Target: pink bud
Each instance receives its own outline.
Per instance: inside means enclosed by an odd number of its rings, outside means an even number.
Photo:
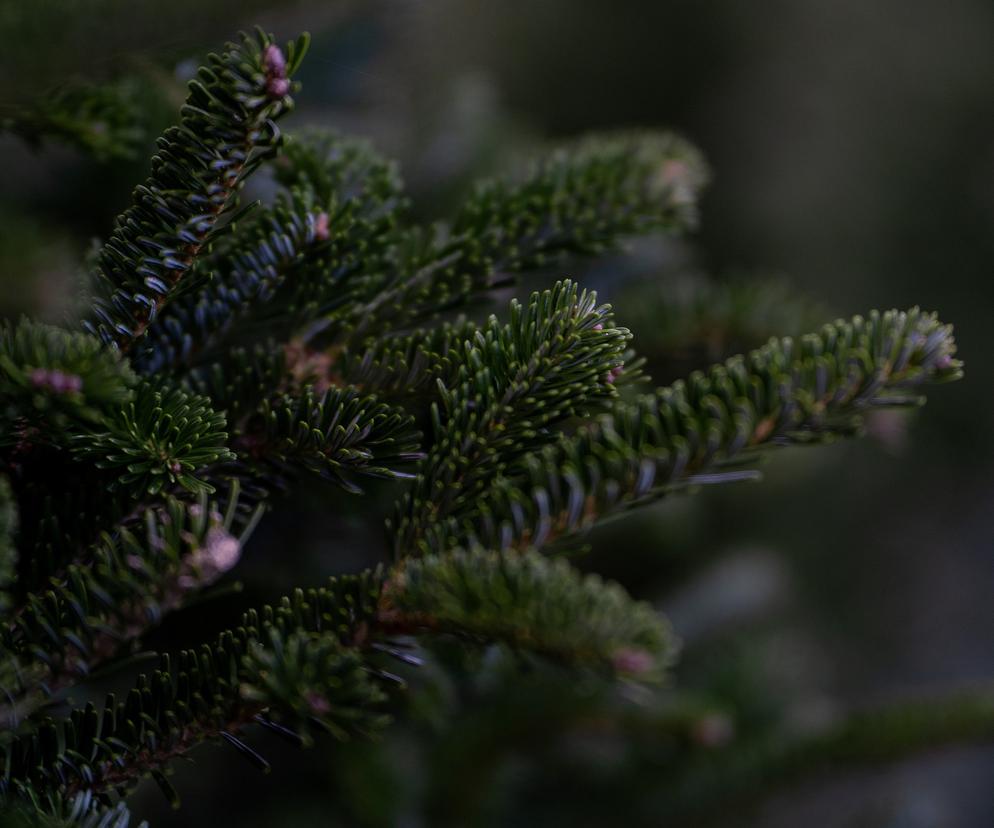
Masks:
[[[597,323],[594,327],[593,325],[593,330],[598,331],[599,331],[603,330],[603,326],[604,327],[602,323]]]
[[[237,539],[221,528],[215,528],[208,533],[206,549],[206,556],[212,566],[220,573],[230,570],[239,560],[241,553],[241,545]]]
[[[286,70],[286,63],[285,58],[280,48],[274,44],[270,44],[265,50],[263,54],[263,64],[267,71],[271,72],[275,75],[284,75]]]
[[[613,384],[624,372],[624,365],[618,365],[608,371],[604,378],[604,381],[609,384]]]
[[[271,97],[280,98],[288,94],[290,87],[290,83],[286,76],[286,62],[283,53],[276,44],[271,44],[264,50],[262,63],[266,73],[266,89]]]
[[[48,383],[52,391],[59,394],[63,394],[67,392],[71,383],[68,375],[58,370],[52,370],[49,374]]]
[[[614,668],[620,673],[635,675],[644,674],[651,670],[654,665],[654,660],[651,654],[646,650],[637,648],[621,648],[614,653],[612,660]]]
[[[733,721],[726,715],[719,713],[712,713],[704,716],[694,724],[691,735],[695,743],[707,748],[717,748],[727,746],[735,736],[735,729]]]
[[[329,222],[329,215],[325,212],[321,212],[315,216],[314,223],[314,232],[315,238],[321,241],[326,241],[329,237],[330,233]]]
[[[288,94],[290,87],[290,81],[284,77],[274,77],[267,80],[266,88],[271,97],[278,98],[284,97]]]
[[[32,371],[30,375],[30,382],[37,388],[49,390],[57,394],[64,394],[79,393],[83,386],[82,380],[79,376],[56,369],[49,370],[38,368]]]
[[[315,691],[307,691],[304,696],[311,713],[316,716],[324,715],[330,712],[331,706],[327,699],[322,695]]]

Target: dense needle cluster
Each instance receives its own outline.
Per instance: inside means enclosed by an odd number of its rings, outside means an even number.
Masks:
[[[618,512],[686,487],[749,478],[763,450],[857,434],[864,414],[880,406],[917,406],[925,386],[959,377],[951,328],[917,309],[839,320],[799,339],[784,338],[653,391],[632,349],[639,341],[594,294],[564,280],[488,317],[476,311],[527,272],[555,270],[571,257],[599,255],[630,235],[688,230],[706,173],[695,149],[668,134],[604,135],[561,148],[519,177],[481,183],[449,223],[413,224],[398,170],[361,141],[328,133],[305,133],[285,143],[276,122],[289,108],[306,37],[283,48],[261,31],[211,55],[192,83],[178,125],[161,136],[151,170],[95,259],[89,308],[74,327],[61,329],[26,320],[0,327],[0,796],[3,807],[84,826],[126,826],[128,793],[148,775],[175,801],[169,766],[207,740],[224,741],[261,768],[267,763],[249,744],[260,727],[305,745],[321,732],[340,738],[371,735],[386,726],[402,681],[388,668],[393,659],[417,664],[419,644],[439,637],[510,648],[604,681],[659,682],[677,653],[675,639],[657,610],[557,555],[557,545]],[[351,494],[374,478],[396,487],[396,503],[382,566],[301,589],[232,620],[232,627],[194,649],[161,654],[157,668],[135,676],[130,692],[63,713],[75,687],[133,652],[150,629],[235,568],[254,527],[275,497],[311,474]],[[281,187],[271,204],[242,204],[242,183],[264,167]]]

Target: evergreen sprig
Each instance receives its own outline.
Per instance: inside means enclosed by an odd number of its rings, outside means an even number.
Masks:
[[[127,363],[117,354],[104,348],[96,338],[82,333],[71,333],[55,327],[23,319],[16,324],[0,323],[0,423],[3,427],[0,446],[25,440],[65,444],[67,435],[90,427],[131,399],[137,378]]]
[[[38,791],[48,791],[41,804],[61,808],[76,795],[86,791],[110,807],[112,794],[124,794],[150,774],[174,802],[179,798],[164,774],[170,763],[206,740],[225,740],[261,769],[269,766],[238,737],[243,730],[257,723],[299,740],[298,733],[272,720],[272,715],[321,728],[342,737],[382,723],[383,691],[379,684],[392,678],[372,666],[363,677],[358,676],[357,645],[364,644],[377,611],[383,575],[371,572],[333,579],[321,590],[299,590],[278,604],[244,614],[240,627],[220,634],[213,645],[181,652],[175,660],[164,656],[159,670],[140,677],[123,702],[109,694],[101,710],[91,703],[60,722],[45,722],[34,733],[18,736],[3,748],[0,776],[0,801],[39,801]],[[316,690],[314,683],[316,675],[325,680]],[[299,635],[307,636],[308,647],[303,647]]]
[[[116,469],[120,473],[112,485],[119,487],[131,487],[154,495],[175,485],[193,493],[214,491],[213,487],[196,474],[209,465],[235,457],[227,447],[226,421],[224,415],[212,410],[210,400],[171,387],[161,391],[147,382],[137,388],[136,398],[121,409],[120,414],[107,422],[108,429],[79,435],[74,438],[72,449],[79,458],[90,460],[99,469]]]
[[[356,735],[369,736],[381,730],[390,720],[384,709],[388,697],[358,649],[345,647],[335,638],[325,635],[298,632],[285,637],[271,630],[266,637],[251,646],[246,657],[248,679],[241,685],[240,692],[245,701],[261,703],[275,716],[281,711],[297,711],[297,730],[304,745],[312,741],[308,730],[315,725],[343,741]]]
[[[47,695],[54,694],[84,678],[119,654],[188,598],[210,585],[235,565],[260,513],[258,509],[246,523],[239,519],[237,488],[224,515],[203,495],[193,505],[171,498],[161,507],[146,510],[134,527],[123,527],[114,534],[107,534],[87,552],[85,563],[72,563],[62,577],[54,577],[42,592],[28,594],[20,603],[21,609],[0,634],[3,651],[25,663],[45,665],[40,679]],[[14,705],[9,712],[23,718],[27,704]],[[6,721],[5,727],[16,726],[16,721]]]
[[[52,796],[43,798],[27,796],[24,802],[11,803],[0,812],[6,826],[13,828],[131,828],[148,828],[148,822],[133,823],[131,814],[124,801],[118,801],[114,806],[107,806],[89,791],[83,791],[71,797]]]
[[[468,636],[488,643],[498,641],[524,652],[536,653],[570,665],[589,667],[644,679],[660,676],[675,654],[675,640],[661,616],[648,604],[633,601],[619,585],[605,582],[595,575],[583,576],[564,560],[551,560],[532,553],[510,556],[479,549],[456,551],[406,560],[389,579],[384,595],[386,609],[380,620],[389,627]]]
[[[771,341],[767,346],[625,404],[537,454],[525,458],[517,473],[495,482],[473,521],[462,526],[465,536],[502,548],[542,546],[562,536],[585,529],[603,517],[689,485],[739,480],[756,474],[747,468],[762,449],[797,444],[809,444],[857,434],[866,411],[885,406],[920,406],[922,386],[956,379],[962,374],[951,327],[914,308],[906,312],[894,310],[826,325],[820,333]]]
[[[281,196],[273,207],[256,210],[244,223],[246,227],[235,227],[222,252],[199,262],[196,269],[211,274],[211,280],[201,290],[188,293],[163,309],[151,331],[146,345],[135,361],[144,373],[154,374],[195,363],[237,325],[268,301],[307,259],[312,248],[322,243],[316,222],[321,214],[316,206],[302,199],[292,202]]]
[[[119,217],[114,232],[98,254],[93,311],[85,327],[104,341],[126,352],[145,332],[163,306],[181,289],[198,256],[218,235],[236,207],[236,195],[243,180],[279,146],[280,136],[274,122],[291,107],[289,79],[307,48],[306,36],[295,41],[285,54],[261,29],[254,38],[244,35],[238,44],[229,44],[221,55],[212,55],[189,86],[189,97],[181,112],[181,124],[166,131],[160,140],[149,179],[135,190],[131,207]]]
[[[420,328],[410,333],[380,337],[356,349],[345,347],[338,355],[333,368],[346,381],[367,391],[404,399],[437,394],[439,382],[448,388],[457,380],[463,357],[463,343],[474,341],[481,326],[467,319],[460,319],[455,322],[446,322],[435,328]]]
[[[336,388],[319,395],[312,387],[307,387],[300,396],[285,396],[262,405],[257,416],[249,418],[236,436],[235,444],[246,460],[271,464],[286,469],[298,468],[315,473],[353,493],[363,492],[354,479],[365,477],[399,479],[411,477],[401,469],[422,457],[418,449],[420,434],[414,427],[413,417],[402,410],[377,401],[376,397],[363,395],[353,388]]]
[[[352,321],[358,333],[409,327],[485,295],[499,287],[515,283],[519,273],[552,266],[568,256],[594,256],[615,247],[623,238],[656,230],[682,232],[695,224],[697,197],[708,176],[697,150],[673,135],[647,133],[596,137],[559,149],[535,165],[518,182],[496,179],[480,185],[448,226],[425,228],[408,236],[403,270],[373,300],[353,310]]]
[[[216,410],[223,412],[230,423],[237,424],[258,410],[262,401],[290,391],[300,393],[306,385],[318,386],[318,374],[298,365],[295,371],[288,358],[293,352],[270,339],[250,347],[233,347],[223,362],[215,362],[192,371],[183,378],[183,384],[188,390],[210,399]]]
[[[277,179],[284,187],[274,202],[232,228],[232,232],[218,244],[215,252],[198,260],[194,272],[212,277],[204,286],[179,298],[164,310],[137,362],[149,374],[200,362],[219,349],[236,328],[268,328],[285,340],[314,317],[331,315],[357,297],[367,296],[392,268],[393,231],[407,204],[395,165],[382,159],[366,142],[326,133],[311,133],[291,142],[274,166]]]
[[[125,794],[146,774],[155,778],[171,800],[179,799],[164,774],[170,763],[206,740],[223,740],[264,771],[269,764],[242,740],[245,729],[259,724],[304,744],[314,726],[339,738],[368,734],[384,724],[385,687],[399,680],[375,664],[379,652],[404,655],[391,644],[396,634],[452,634],[503,643],[559,661],[645,680],[658,676],[673,655],[673,637],[650,606],[632,601],[619,586],[577,573],[565,562],[527,555],[509,558],[477,550],[409,560],[388,575],[381,570],[332,579],[326,588],[295,592],[277,604],[244,614],[239,627],[221,634],[213,645],[164,659],[156,672],[141,676],[123,702],[110,695],[101,710],[91,703],[59,723],[43,723],[34,734],[16,737],[4,748],[0,778],[0,794],[7,802],[30,798],[47,785],[51,804],[59,807],[85,791],[110,806],[112,793]]]
[[[276,178],[296,199],[305,193],[323,208],[322,227],[328,241],[327,247],[308,268],[303,278],[290,285],[281,297],[280,311],[298,319],[331,318],[337,321],[345,319],[358,303],[376,294],[398,266],[398,236],[407,216],[409,203],[397,165],[381,156],[368,142],[326,131],[306,131],[288,146],[285,153],[274,166]]]
[[[597,306],[595,294],[580,291],[571,282],[561,282],[552,290],[534,294],[527,307],[512,302],[510,320],[504,326],[494,317],[464,345],[463,363],[452,389],[440,386],[440,403],[432,407],[435,443],[419,468],[415,484],[402,503],[396,522],[395,549],[399,556],[443,547],[449,523],[477,510],[484,494],[493,481],[530,451],[554,438],[553,426],[584,410],[591,401],[615,394],[614,383],[630,333],[626,329],[613,327],[608,306]]]

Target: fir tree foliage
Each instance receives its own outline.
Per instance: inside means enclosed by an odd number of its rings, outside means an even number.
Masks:
[[[135,190],[131,207],[118,219],[116,228],[98,256],[93,314],[85,327],[103,340],[125,351],[145,333],[160,309],[186,280],[200,251],[219,234],[237,206],[237,194],[241,184],[279,145],[280,133],[274,122],[291,106],[289,79],[306,50],[306,37],[291,45],[286,56],[261,30],[256,37],[243,36],[239,44],[229,46],[221,55],[211,55],[189,86],[189,95],[181,113],[181,123],[161,136],[149,179]]]
[[[270,327],[285,343],[306,322],[344,308],[354,309],[355,300],[375,293],[375,285],[395,268],[396,229],[407,205],[398,171],[364,142],[331,134],[308,133],[290,142],[275,166],[275,178],[283,187],[274,204],[255,210],[195,266],[200,273],[214,276],[208,283],[165,308],[160,323],[151,333],[152,341],[135,361],[146,372],[157,372],[175,366],[209,364],[212,353],[226,348],[237,322],[240,328]]]
[[[503,548],[541,546],[588,527],[608,515],[690,485],[727,482],[754,476],[752,469],[762,450],[796,444],[812,444],[859,433],[864,414],[874,408],[919,406],[923,401],[919,391],[923,385],[951,381],[962,376],[950,327],[915,309],[840,320],[802,338],[774,340],[757,350],[618,406],[526,459],[516,473],[499,477],[461,533],[480,542]]]
[[[552,426],[582,412],[590,401],[616,393],[612,384],[621,368],[629,331],[613,327],[608,307],[596,305],[596,297],[565,281],[550,291],[535,294],[526,308],[513,302],[509,322],[502,326],[495,317],[465,345],[464,366],[450,390],[440,385],[441,402],[432,408],[436,444],[421,468],[397,522],[397,550],[401,555],[443,544],[442,536],[451,522],[475,508],[492,482],[527,453],[547,440]]]
[[[360,331],[403,328],[468,303],[494,289],[515,282],[517,274],[556,265],[570,255],[595,255],[616,247],[624,237],[657,230],[682,232],[695,225],[697,196],[708,176],[697,152],[678,137],[667,135],[598,136],[561,149],[534,165],[517,182],[501,179],[481,183],[449,225],[438,225],[412,233],[402,254],[406,268],[373,299],[352,312],[354,323]]]
[[[140,99],[142,84],[133,78],[123,78],[105,83],[77,82],[64,84],[50,91],[32,104],[19,106],[0,121],[0,129],[17,134],[35,148],[50,140],[57,140],[91,154],[99,162],[135,159],[146,136]]]
[[[764,449],[855,435],[867,410],[918,405],[925,386],[960,376],[951,327],[915,309],[840,320],[799,339],[782,338],[664,388],[634,396],[618,389],[640,371],[631,333],[593,293],[566,279],[482,320],[477,310],[522,276],[616,248],[630,235],[689,230],[706,173],[697,151],[666,133],[599,136],[561,148],[520,175],[482,183],[449,222],[413,225],[398,170],[365,143],[332,133],[308,133],[285,143],[274,122],[292,107],[292,76],[306,49],[306,36],[282,48],[261,30],[211,56],[190,87],[179,125],[162,135],[150,174],[96,256],[91,306],[71,331],[26,320],[0,328],[0,752],[0,800],[10,814],[86,827],[129,825],[126,796],[147,776],[179,802],[168,776],[173,763],[207,741],[221,742],[264,771],[269,765],[252,744],[261,729],[306,745],[322,732],[340,740],[370,737],[387,725],[407,682],[389,669],[392,662],[418,665],[420,642],[496,645],[604,680],[659,682],[678,650],[674,636],[655,608],[542,549],[618,512],[691,485],[749,478]],[[158,668],[137,675],[126,693],[73,709],[79,687],[105,669],[134,670],[128,659],[160,621],[230,578],[255,525],[274,498],[305,475],[355,495],[373,478],[396,495],[385,565],[294,592],[243,616],[232,628],[189,650],[159,653]],[[273,202],[249,210],[238,203],[244,179],[265,164],[279,187]]]
[[[26,662],[44,665],[46,691],[54,692],[86,676],[129,647],[167,613],[180,607],[188,597],[213,584],[237,563],[243,546],[262,512],[257,509],[247,521],[241,520],[237,508],[237,486],[225,516],[203,494],[191,504],[170,497],[161,507],[146,510],[140,518],[107,534],[88,552],[86,565],[74,564],[46,590],[23,597],[21,612],[4,631],[4,650]]]
[[[411,559],[393,575],[386,592],[385,622],[437,632],[449,631],[485,641],[498,641],[525,652],[534,652],[574,666],[584,666],[643,679],[661,675],[676,650],[673,638],[660,615],[647,604],[633,601],[620,586],[603,582],[595,575],[583,576],[563,559],[549,559],[532,552],[509,556],[479,548]]]
[[[660,278],[636,278],[623,285],[615,297],[616,304],[625,309],[625,324],[639,333],[638,350],[647,360],[647,367],[659,379],[675,379],[739,353],[760,347],[772,337],[797,336],[819,328],[832,314],[823,306],[791,286],[783,277],[762,273],[733,272],[719,279],[700,272],[681,268]]]
[[[225,417],[212,410],[210,400],[188,394],[178,389],[158,390],[146,382],[137,389],[136,398],[121,410],[118,416],[109,420],[110,429],[79,435],[74,441],[73,450],[80,457],[90,459],[97,468],[111,468],[120,470],[114,485],[136,488],[154,496],[173,484],[194,493],[201,491],[212,492],[214,488],[195,476],[196,471],[220,460],[232,459],[234,455],[226,448]]]
[[[377,402],[375,397],[362,395],[352,387],[330,389],[320,395],[308,387],[299,397],[286,396],[272,403],[266,402],[260,407],[255,422],[251,420],[237,440],[247,458],[258,455],[281,467],[295,467],[311,471],[354,493],[362,492],[354,478],[371,477],[399,479],[411,476],[401,468],[420,458],[418,432],[413,426],[413,417],[401,409]]]
[[[130,366],[115,353],[101,347],[100,343],[85,334],[68,332],[49,325],[22,320],[16,324],[3,323],[0,330],[0,400],[5,442],[14,439],[19,427],[43,433],[47,441],[64,442],[67,436],[87,429],[131,400],[137,379]]]

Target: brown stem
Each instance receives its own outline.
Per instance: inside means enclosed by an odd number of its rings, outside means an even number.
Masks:
[[[212,726],[190,725],[184,727],[180,734],[167,744],[154,749],[146,748],[130,753],[128,762],[123,765],[108,759],[94,767],[93,782],[88,784],[81,778],[74,778],[65,788],[66,797],[70,798],[85,788],[96,795],[107,794],[128,786],[152,772],[164,770],[174,760],[184,756],[204,741],[220,738],[221,732],[238,733],[253,722],[254,717],[266,708],[262,705],[244,703],[234,711],[225,724]]]

